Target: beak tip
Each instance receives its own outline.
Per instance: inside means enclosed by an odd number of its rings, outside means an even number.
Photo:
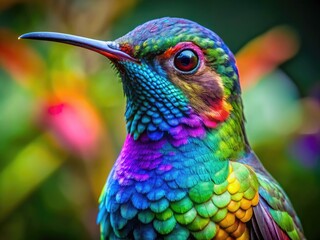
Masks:
[[[50,38],[52,38],[51,34],[55,34],[57,33],[45,32],[28,32],[30,33],[26,33],[19,36],[18,39],[26,39],[43,40],[50,40]],[[63,35],[62,33],[61,35]]]
[[[18,39],[18,40],[23,39],[25,38],[25,34],[23,34],[19,36]]]
[[[21,39],[29,39],[33,37],[31,36],[35,34],[33,33],[26,33],[21,35],[17,38],[20,40]]]

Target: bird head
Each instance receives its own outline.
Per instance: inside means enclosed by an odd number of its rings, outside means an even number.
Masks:
[[[120,74],[122,80],[124,92],[127,98],[126,114],[127,128],[130,135],[137,139],[144,133],[150,140],[158,140],[167,134],[174,135],[184,129],[188,129],[189,135],[194,136],[201,135],[206,131],[216,129],[228,119],[238,108],[234,103],[241,104],[240,91],[237,68],[233,54],[218,35],[210,30],[192,21],[179,18],[161,18],[144,23],[122,37],[114,41],[100,41],[66,34],[47,32],[37,32],[24,34],[19,38],[47,40],[66,43],[86,48],[102,54],[111,60]]]

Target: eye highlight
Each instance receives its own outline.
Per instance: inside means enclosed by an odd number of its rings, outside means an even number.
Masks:
[[[198,55],[192,50],[190,49],[186,49],[177,53],[174,58],[174,66],[180,71],[188,73],[197,68],[199,64],[199,59]]]

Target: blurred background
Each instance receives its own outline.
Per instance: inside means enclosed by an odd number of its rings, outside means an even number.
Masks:
[[[70,33],[103,40],[112,40],[123,35],[136,26],[148,20],[165,16],[177,16],[191,19],[213,30],[221,36],[236,56],[240,71],[249,140],[265,166],[281,184],[289,196],[302,221],[307,239],[319,239],[320,197],[320,74],[319,25],[317,19],[319,9],[315,0],[297,4],[292,1],[238,1],[234,0],[220,1],[179,1],[96,0],[92,1],[78,0],[1,0],[0,5],[0,239],[18,240],[27,239],[99,239],[99,229],[95,222],[100,192],[125,139],[124,106],[125,102],[120,81],[106,58],[90,51],[62,44],[16,39],[23,33],[34,31],[53,31]]]

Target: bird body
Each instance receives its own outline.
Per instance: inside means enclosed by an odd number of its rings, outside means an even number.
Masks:
[[[280,186],[264,168],[250,147],[245,132],[243,110],[238,72],[233,54],[216,34],[196,23],[185,19],[175,18],[162,18],[147,22],[113,42],[104,42],[65,35],[50,33],[34,33],[23,35],[22,38],[42,39],[67,43],[91,49],[108,57],[119,72],[122,80],[124,92],[127,98],[126,117],[128,135],[101,194],[98,219],[101,230],[101,239],[304,239],[302,228],[288,198]]]

